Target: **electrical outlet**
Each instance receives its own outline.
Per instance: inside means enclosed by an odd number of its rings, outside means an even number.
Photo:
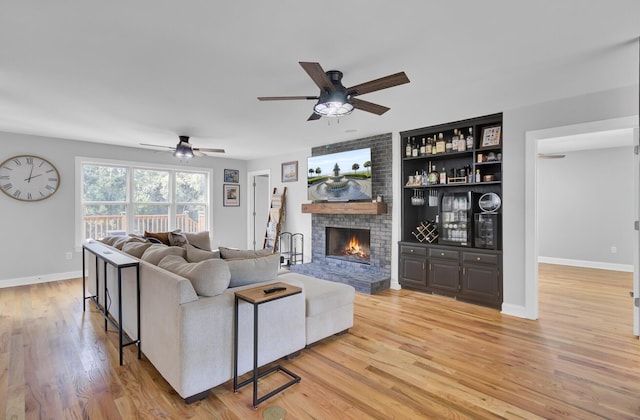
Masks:
[[[71,260],[73,257],[73,253],[71,252],[66,252],[66,258],[67,260]]]
[[[617,253],[617,247],[615,246],[611,246],[610,251],[613,254]]]

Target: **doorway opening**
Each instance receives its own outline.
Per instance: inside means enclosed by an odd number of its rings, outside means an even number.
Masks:
[[[621,147],[633,155],[633,148],[638,140],[634,136],[634,129],[637,125],[637,116],[528,132],[526,134],[527,193],[525,203],[527,241],[525,246],[526,260],[526,304],[530,318],[537,319],[539,303],[538,280],[538,261],[581,266],[600,268],[638,272],[638,248],[637,231],[633,231],[633,220],[637,220],[637,212],[627,209],[625,235],[622,246],[627,255],[623,263],[605,263],[612,258],[602,258],[603,253],[601,248],[605,247],[611,255],[621,251],[614,242],[619,241],[606,237],[603,233],[612,228],[612,212],[623,200],[605,196],[602,188],[612,189],[617,181],[606,179],[606,169],[612,165],[625,165],[626,181],[620,182],[615,186],[623,190],[635,207],[639,200],[638,183],[631,179],[637,172],[638,161],[630,157],[623,162],[599,161],[594,157],[597,153]],[[555,229],[558,237],[566,239],[572,232],[576,235],[587,234],[584,238],[575,238],[573,250],[565,251],[562,258],[550,258],[545,253],[553,253],[553,233],[544,229]],[[597,164],[582,174],[585,183],[578,182],[575,171],[580,171],[580,166],[575,164],[582,159],[587,162],[595,160]],[[545,171],[550,171],[554,166],[559,179],[549,180]],[[591,193],[581,204],[570,194],[585,194]],[[548,215],[555,210],[564,215],[553,222]],[[638,315],[634,312],[634,333],[638,335]],[[607,210],[592,211],[596,204],[608,206]],[[567,213],[577,219],[589,217],[588,221],[567,219]],[[604,182],[605,187],[596,187],[596,181]],[[552,194],[547,194],[551,190],[556,191],[555,202]],[[588,183],[591,179],[594,188],[590,191]],[[607,203],[598,202],[599,198],[613,202]],[[571,210],[572,204],[580,208]],[[576,229],[581,225],[582,232]],[[587,231],[593,232],[590,238]],[[607,147],[602,147],[605,141]]]
[[[248,228],[247,249],[262,249],[264,243],[270,203],[270,170],[262,170],[249,172],[247,177],[249,186],[247,187],[248,194],[247,218],[249,229]]]

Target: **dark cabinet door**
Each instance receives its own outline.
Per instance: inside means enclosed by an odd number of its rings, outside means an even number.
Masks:
[[[443,292],[448,295],[456,294],[459,289],[459,265],[457,261],[450,261],[446,260],[432,259],[429,263],[429,269],[427,281],[428,288],[436,293]]]
[[[501,296],[500,279],[500,274],[497,266],[477,264],[464,264],[463,267],[461,289],[460,297],[478,302],[485,303],[494,306],[500,304],[502,300]]]
[[[407,287],[425,289],[426,287],[426,280],[427,276],[426,271],[426,258],[418,256],[406,256],[402,255],[400,262],[400,284]]]

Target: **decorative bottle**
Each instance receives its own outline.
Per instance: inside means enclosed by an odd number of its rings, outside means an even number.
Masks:
[[[439,181],[439,174],[436,169],[435,164],[433,165],[430,164],[430,171],[428,175],[428,184],[431,185],[437,185]]]
[[[469,133],[466,139],[466,146],[468,150],[472,150],[474,145],[473,128],[471,127],[468,128]]]
[[[447,175],[445,167],[442,167],[442,169],[439,174],[439,183],[442,184],[447,184]]]
[[[438,154],[447,152],[446,151],[446,145],[445,141],[443,137],[443,133],[439,133],[438,136],[438,138],[436,142],[436,153]]]
[[[406,142],[405,153],[405,157],[411,157],[412,153],[411,140],[409,137],[407,137]]]
[[[412,157],[417,157],[419,152],[419,148],[417,143],[414,137],[412,139]]]
[[[419,152],[420,156],[422,156],[426,155],[426,141],[424,137],[422,137],[422,143],[421,143]]]

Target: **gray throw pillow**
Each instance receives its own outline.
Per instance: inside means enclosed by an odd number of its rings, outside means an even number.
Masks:
[[[194,232],[196,233],[188,232],[183,232],[188,242],[197,248],[209,251],[211,251],[211,247],[209,231],[203,231],[199,232]]]
[[[169,232],[168,235],[169,245],[172,246],[178,246],[182,247],[188,243],[186,236],[182,233],[178,232]]]
[[[229,287],[236,287],[275,279],[278,273],[280,258],[280,254],[272,254],[264,257],[225,260],[228,265],[231,275]]]
[[[233,248],[219,247],[221,258],[226,259],[252,258],[266,256],[274,254],[273,249],[245,250],[235,249]]]
[[[186,254],[186,249],[179,247],[173,247],[167,246],[163,244],[154,244],[147,248],[144,252],[141,257],[142,260],[150,263],[156,265],[165,257],[169,255],[184,257]]]
[[[190,244],[186,244],[184,247],[186,250],[186,260],[189,262],[198,262],[213,258],[220,258],[220,254],[219,251],[208,251],[197,248]]]
[[[122,251],[132,256],[137,258],[141,258],[146,249],[153,245],[149,242],[126,242],[122,247]]]
[[[167,256],[162,259],[158,265],[159,267],[186,278],[190,280],[194,289],[199,296],[215,296],[220,294],[228,288],[230,280],[230,272],[227,263],[220,259],[209,259],[196,263],[189,263],[184,258],[177,256]]]

